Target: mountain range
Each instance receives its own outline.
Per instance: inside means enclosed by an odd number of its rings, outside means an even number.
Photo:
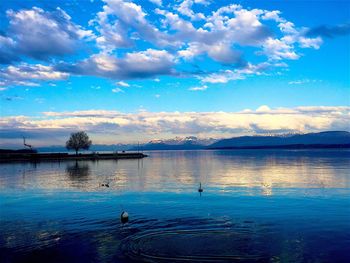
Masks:
[[[208,146],[207,148],[212,149],[231,149],[264,148],[316,148],[343,147],[350,147],[350,133],[345,131],[328,131],[326,132],[314,133],[278,136],[246,136],[238,137],[227,139],[220,140]]]
[[[152,140],[147,143],[138,145],[136,144],[118,144],[108,145],[96,144],[91,146],[90,151],[135,151],[139,150],[143,151],[158,150],[188,150],[211,149],[249,149],[272,148],[350,148],[350,133],[346,131],[326,131],[326,132],[302,134],[295,134],[268,136],[247,136],[235,137],[227,139],[216,140],[212,138],[205,139],[201,139],[194,136],[184,137],[186,138],[177,137],[173,139],[163,140]],[[37,147],[38,152],[65,152],[66,148],[62,146]]]

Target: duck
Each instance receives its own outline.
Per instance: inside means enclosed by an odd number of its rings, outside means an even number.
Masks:
[[[122,212],[120,218],[121,216],[121,221],[123,224],[128,222],[129,218],[129,216],[127,212],[125,211]]]
[[[100,184],[100,186],[109,187],[109,181],[108,183],[104,183]]]

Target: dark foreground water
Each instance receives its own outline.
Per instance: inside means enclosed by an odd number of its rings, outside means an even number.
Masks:
[[[0,164],[0,262],[213,262],[350,262],[350,151],[323,150],[301,151],[277,150],[243,150],[239,151],[204,151],[152,152],[148,158],[142,160],[45,162],[37,164],[25,163]],[[124,225],[120,223],[120,214],[124,209],[130,214],[130,221]],[[197,190],[200,181],[205,191],[200,195]],[[99,185],[109,182],[109,188]]]

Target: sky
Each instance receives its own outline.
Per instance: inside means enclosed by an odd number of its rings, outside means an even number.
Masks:
[[[63,145],[71,132],[86,131],[95,144],[105,144],[145,142],[154,139],[168,139],[176,137],[196,136],[200,138],[226,138],[244,135],[318,132],[329,130],[350,130],[350,1],[283,0],[229,1],[200,0],[168,1],[162,0],[124,1],[120,0],[32,1],[4,0],[0,6],[0,147],[22,145],[22,135],[34,146]]]

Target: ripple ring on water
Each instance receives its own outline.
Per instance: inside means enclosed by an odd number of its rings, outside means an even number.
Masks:
[[[158,253],[154,253],[154,242],[161,241],[163,237],[170,242],[172,237],[180,237],[191,236],[194,238],[199,239],[208,236],[215,235],[215,245],[217,245],[218,237],[227,237],[227,235],[242,234],[237,232],[228,231],[227,229],[197,229],[195,230],[183,230],[163,231],[151,232],[143,234],[137,234],[127,238],[122,242],[121,249],[125,256],[129,257],[135,260],[147,260],[152,261],[152,260],[168,262],[188,261],[197,262],[230,262],[234,261],[243,262],[249,262],[260,261],[264,258],[263,256],[243,253],[227,254],[221,254],[217,253],[213,254],[202,253],[183,255],[178,254],[170,255],[161,251]],[[148,247],[152,247],[151,251],[147,251],[147,242],[149,242]],[[196,247],[197,251],[198,247]]]

